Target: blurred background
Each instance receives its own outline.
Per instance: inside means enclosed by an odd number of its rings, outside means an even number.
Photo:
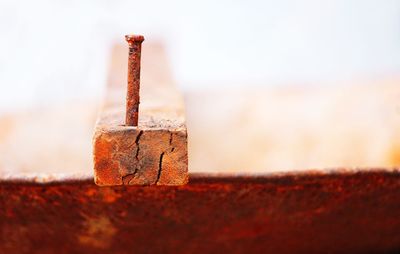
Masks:
[[[359,0],[319,1],[314,0],[290,1],[206,1],[193,2],[173,0],[169,1],[51,1],[47,0],[27,1],[0,0],[0,172],[91,172],[91,136],[98,106],[106,91],[112,48],[117,44],[124,43],[123,34],[136,33],[145,35],[146,43],[157,43],[163,47],[171,77],[185,96],[190,142],[189,146],[190,168],[192,172],[214,171],[221,172],[262,172],[333,167],[392,167],[400,164],[400,1]]]

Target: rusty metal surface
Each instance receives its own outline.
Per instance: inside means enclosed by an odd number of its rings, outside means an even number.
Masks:
[[[126,102],[126,126],[138,126],[138,120],[140,97],[139,93],[140,89],[141,49],[141,45],[144,40],[144,37],[140,35],[126,35],[125,38],[129,45],[128,68],[128,80]]]
[[[90,178],[78,180],[58,181],[42,184],[21,180],[0,180],[0,253],[224,253],[395,253],[400,250],[400,171],[374,170],[356,172],[346,171],[326,174],[312,173],[246,177],[242,176],[210,176],[192,175],[189,185],[176,187],[138,187],[131,186],[97,187]]]

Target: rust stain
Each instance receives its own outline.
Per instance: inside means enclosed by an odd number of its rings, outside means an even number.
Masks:
[[[117,230],[106,216],[98,216],[100,217],[90,218],[90,217],[85,221],[84,225],[83,234],[78,235],[78,239],[81,244],[103,249],[108,247],[111,245],[113,238],[117,231]]]
[[[123,194],[119,193],[112,188],[108,187],[105,187],[98,190],[98,192],[102,198],[102,200],[106,203],[113,203],[118,200],[118,199],[122,197],[122,195]]]

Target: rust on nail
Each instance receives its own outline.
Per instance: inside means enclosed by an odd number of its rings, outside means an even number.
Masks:
[[[126,108],[126,117],[125,121],[127,126],[138,126],[138,118],[140,98],[139,94],[140,86],[140,75],[141,49],[141,45],[145,38],[141,35],[126,35],[125,38],[129,45],[128,70],[128,83],[127,87]]]

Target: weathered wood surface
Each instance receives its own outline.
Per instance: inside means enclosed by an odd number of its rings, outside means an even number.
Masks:
[[[110,83],[104,107],[97,122],[93,141],[94,145],[94,158],[95,182],[99,185],[179,185],[186,184],[188,180],[187,129],[186,129],[183,99],[175,87],[171,79],[151,79],[146,76],[159,76],[158,73],[147,73],[148,65],[158,61],[154,59],[143,60],[142,68],[141,101],[139,115],[139,122],[137,127],[125,126],[125,112],[126,78],[125,72],[127,65],[123,68],[124,61],[114,63],[122,70],[114,72],[114,80]],[[127,47],[118,46],[113,50],[120,52],[113,53],[121,60],[127,57],[121,58],[122,51],[126,55]],[[142,59],[151,58],[151,53],[147,54],[146,47],[143,46]]]

